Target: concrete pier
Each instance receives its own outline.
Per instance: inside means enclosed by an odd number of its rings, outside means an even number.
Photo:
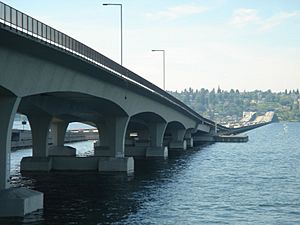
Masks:
[[[61,156],[50,156],[46,157],[24,157],[21,162],[21,172],[39,172],[62,171],[88,171],[109,172],[124,172],[130,174],[134,172],[134,161],[132,157],[98,157],[94,156],[88,157],[83,157]]]
[[[127,157],[119,158],[109,157],[107,158],[99,158],[98,165],[98,172],[110,172],[124,172],[128,174],[129,175],[134,173],[134,161],[133,157]]]
[[[27,214],[37,210],[43,208],[43,193],[42,193],[24,188],[10,188],[10,154],[11,142],[12,126],[15,113],[20,102],[20,98],[18,98],[11,96],[3,95],[2,96],[0,92],[0,117],[1,121],[0,126],[0,217],[19,216],[23,216]]]
[[[50,157],[23,157],[20,164],[20,168],[21,172],[26,171],[32,171],[30,172],[36,171],[43,172],[47,172],[51,171],[52,167],[52,158]]]
[[[43,208],[43,204],[44,198],[43,193],[36,191],[24,188],[11,188],[0,191],[0,217],[21,217],[27,214],[37,210]]]

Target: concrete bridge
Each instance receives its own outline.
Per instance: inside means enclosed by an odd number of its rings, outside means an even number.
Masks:
[[[101,172],[121,172],[132,173],[134,169],[134,156],[157,157],[168,157],[168,151],[185,149],[193,146],[193,136],[211,139],[214,134],[230,130],[203,117],[163,90],[136,74],[76,40],[31,17],[0,2],[0,180],[0,216],[20,216],[43,207],[43,193],[22,188],[10,188],[10,149],[12,125],[14,117],[17,112],[26,115],[29,120],[32,132],[33,148],[33,156],[22,160],[21,165],[21,171],[81,170],[93,170]],[[100,144],[95,147],[95,153],[93,157],[80,158],[76,156],[76,149],[64,146],[65,133],[68,124],[75,121],[89,124],[98,128]],[[52,135],[54,146],[48,148],[48,135]]]

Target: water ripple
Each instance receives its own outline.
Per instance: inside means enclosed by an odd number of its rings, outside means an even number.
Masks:
[[[249,132],[249,143],[219,143],[201,148],[196,151],[188,151],[181,154],[171,154],[167,160],[135,160],[136,171],[134,177],[129,179],[125,176],[101,175],[94,173],[50,173],[46,175],[28,175],[19,173],[19,162],[21,157],[31,155],[31,150],[12,152],[12,186],[22,186],[41,191],[45,194],[45,208],[23,218],[0,219],[0,224],[88,224],[223,224],[300,224],[300,127],[300,123],[288,123],[288,132],[283,131],[283,125],[279,123],[266,126]],[[80,149],[78,156],[86,157],[92,148],[92,142],[74,144]]]

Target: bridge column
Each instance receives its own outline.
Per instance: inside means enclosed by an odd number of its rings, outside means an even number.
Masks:
[[[52,159],[48,155],[48,140],[49,130],[52,118],[49,114],[29,114],[27,116],[31,127],[32,137],[33,157],[24,157],[21,162],[21,171],[50,171],[52,167]]]
[[[113,118],[107,118],[104,123],[96,124],[99,132],[99,146],[95,146],[94,155],[98,157],[103,157],[99,161],[99,172],[123,172],[132,173],[134,170],[134,162],[132,157],[124,157],[125,153],[125,137],[127,126],[129,121],[129,117],[117,117]]]
[[[147,148],[146,152],[146,156],[149,157],[164,157],[164,158],[168,156],[168,148],[165,146],[163,146],[163,141],[164,135],[167,125],[167,123],[153,123],[149,125],[150,139],[150,147]]]
[[[12,128],[14,117],[20,101],[21,100],[15,97],[0,96],[0,152],[0,190],[6,189],[9,188],[10,166],[10,160],[11,142],[11,138]]]
[[[169,144],[169,148],[173,150],[186,150],[187,146],[186,140],[184,140],[184,136],[186,132],[186,130],[184,129],[174,129],[171,132],[171,134],[172,138],[170,143]]]
[[[193,140],[192,134],[192,130],[187,130],[184,138],[185,139],[187,144],[187,148],[193,148],[194,145]]]
[[[24,188],[10,188],[10,158],[11,138],[12,128],[14,117],[20,102],[20,98],[14,97],[4,96],[0,96],[0,203],[0,217],[19,216],[23,216],[28,213],[35,211],[35,210],[43,208],[43,193],[42,193]]]
[[[126,156],[141,157],[145,157],[146,155],[146,150],[150,145],[149,139],[150,141],[149,130],[147,129],[143,130],[139,129],[141,130],[137,130],[133,131],[133,133],[137,132],[137,140],[136,140],[132,137],[130,137],[130,133],[132,133],[132,131],[128,130],[127,131],[125,143],[125,154]]]
[[[65,138],[66,131],[69,123],[64,121],[56,121],[51,124],[51,131],[52,141],[52,145],[48,150],[49,156],[76,156],[76,149],[72,147],[68,146],[64,146]]]
[[[55,146],[64,146],[64,144],[65,136],[68,125],[68,123],[63,121],[58,121],[60,122],[52,122],[51,126],[52,144]]]

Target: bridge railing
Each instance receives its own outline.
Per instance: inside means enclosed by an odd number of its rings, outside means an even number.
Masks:
[[[27,15],[0,1],[0,22],[16,30],[51,44],[67,51],[106,69],[110,71],[116,76],[120,76],[133,82],[163,97],[179,107],[185,110],[195,117],[202,121],[205,121],[207,124],[214,125],[214,122],[205,118],[200,115],[176,98],[163,90],[157,86],[131,71],[105,56],[93,49],[67,35]]]

